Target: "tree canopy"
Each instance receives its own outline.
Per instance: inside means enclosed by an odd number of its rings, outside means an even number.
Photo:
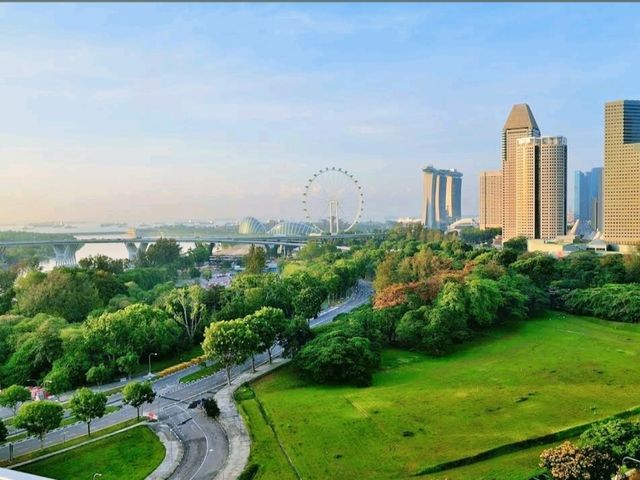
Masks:
[[[0,392],[0,405],[9,408],[13,410],[14,415],[16,414],[18,406],[22,403],[31,400],[31,395],[28,389],[19,385],[11,385]]]
[[[256,336],[249,326],[248,322],[243,319],[224,321],[214,323],[206,328],[203,344],[202,344],[205,355],[221,367],[225,369],[228,384],[231,385],[231,368],[234,366],[243,362],[252,355],[255,349],[256,340]]]
[[[16,415],[14,423],[16,427],[25,429],[29,435],[38,437],[42,448],[44,447],[44,438],[47,433],[59,427],[62,421],[63,415],[63,407],[57,403],[45,400],[34,402],[29,402],[22,405]]]
[[[87,388],[81,388],[75,392],[69,403],[69,406],[74,416],[87,424],[87,431],[89,438],[91,435],[91,422],[95,419],[104,416],[106,409],[107,398],[105,394],[100,392],[94,392]]]
[[[146,403],[152,403],[155,399],[156,395],[150,382],[129,382],[122,391],[124,403],[135,407],[137,411],[137,418],[140,419],[140,407]]]
[[[165,296],[164,302],[164,306],[166,310],[180,327],[183,328],[185,333],[192,343],[195,337],[202,329],[207,318],[206,294],[204,289],[198,285],[193,285],[186,287],[178,288],[171,291]]]
[[[89,279],[85,272],[65,269],[55,269],[47,274],[37,271],[31,271],[15,282],[16,298],[16,305],[19,312],[29,316],[44,313],[60,316],[71,322],[79,322],[85,319],[88,313],[99,305],[99,292]]]

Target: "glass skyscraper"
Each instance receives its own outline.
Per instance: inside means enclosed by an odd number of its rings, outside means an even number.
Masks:
[[[574,217],[582,223],[589,223],[594,230],[602,231],[603,227],[603,167],[598,167],[585,172],[579,171],[575,171],[574,182]]]

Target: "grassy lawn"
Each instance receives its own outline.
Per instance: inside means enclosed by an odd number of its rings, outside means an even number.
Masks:
[[[297,478],[291,466],[288,462],[286,457],[280,448],[274,433],[261,412],[259,405],[251,389],[239,389],[236,396],[237,399],[243,399],[240,403],[240,412],[249,428],[252,437],[251,454],[251,463],[259,464],[259,476],[267,478],[277,478],[280,480],[296,480]]]
[[[542,450],[556,446],[557,443],[534,447],[470,465],[449,470],[440,473],[416,477],[425,480],[479,479],[486,480],[527,480],[537,473],[541,473],[545,470],[538,468],[539,456]]]
[[[186,383],[197,380],[215,374],[221,368],[213,366],[209,366],[205,367],[202,367],[198,370],[190,374],[184,376],[179,379],[179,383]]]
[[[20,456],[14,459],[14,464],[29,460],[34,459],[43,455],[67,448],[84,442],[90,439],[86,434],[74,438],[65,442],[56,443],[42,449],[35,450],[29,453]],[[104,428],[92,432],[91,439],[99,438],[100,437],[143,421],[144,419],[137,420],[136,418]],[[11,464],[6,460],[0,462],[0,467],[6,467]]]
[[[163,446],[155,434],[147,426],[141,426],[124,432],[26,466],[19,470],[59,480],[68,480],[88,478],[95,472],[102,473],[102,480],[142,480],[156,468],[164,460],[165,451]]]
[[[501,445],[553,432],[599,419],[640,404],[640,371],[636,367],[640,353],[640,326],[601,321],[552,312],[543,318],[509,325],[491,332],[445,358],[433,358],[405,351],[388,350],[383,353],[383,369],[374,376],[374,386],[367,388],[307,385],[287,367],[256,382],[254,388],[258,398],[242,401],[241,405],[254,431],[255,443],[252,447],[252,463],[262,463],[271,454],[273,462],[286,461],[271,429],[261,428],[271,422],[279,439],[302,478],[405,478],[428,466],[474,454]],[[521,480],[536,472],[539,447],[424,478],[431,480],[484,479]],[[263,468],[257,478],[282,478],[273,469]],[[258,401],[262,403],[264,416],[257,407]]]

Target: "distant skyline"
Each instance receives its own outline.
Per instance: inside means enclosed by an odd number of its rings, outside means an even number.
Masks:
[[[463,172],[462,214],[479,213],[479,172],[500,169],[500,132],[513,103],[529,103],[543,133],[568,137],[569,192],[575,172],[603,165],[604,102],[615,99],[640,99],[640,65],[632,48],[640,43],[639,4],[149,4],[0,4],[0,108],[0,224],[65,220],[146,222],[198,219],[239,218],[250,214],[259,218],[302,218],[301,195],[307,177],[323,166],[345,167],[360,180],[366,199],[364,220],[421,215],[422,168],[431,164]]]

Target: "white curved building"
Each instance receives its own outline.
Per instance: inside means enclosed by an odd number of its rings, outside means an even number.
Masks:
[[[305,223],[295,222],[282,222],[277,224],[269,231],[269,235],[278,236],[307,236],[315,232],[319,233],[318,229],[312,226]]]
[[[261,235],[266,234],[266,227],[259,221],[253,217],[244,217],[240,223],[238,232],[242,235]]]
[[[479,228],[479,223],[473,218],[469,217],[467,218],[463,218],[453,223],[448,227],[447,232],[459,232],[465,228]]]

